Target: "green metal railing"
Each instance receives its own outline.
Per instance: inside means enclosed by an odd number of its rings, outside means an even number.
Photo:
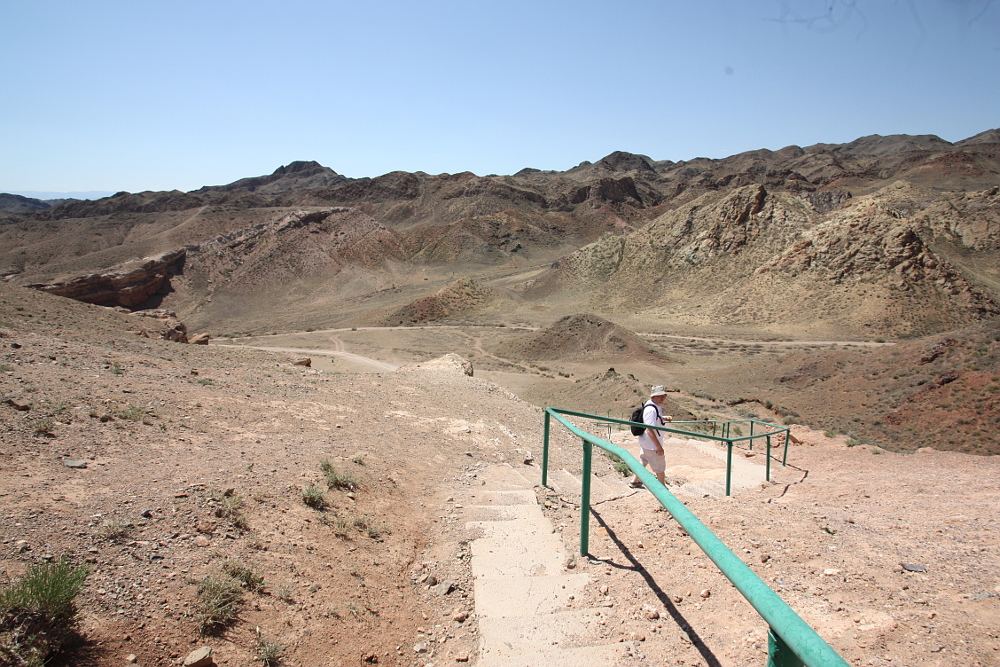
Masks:
[[[712,420],[696,421],[668,421],[669,426],[644,426],[661,431],[678,434],[690,438],[700,438],[719,442],[727,447],[726,484],[726,496],[731,495],[733,446],[739,443],[747,443],[752,451],[754,440],[764,439],[766,444],[765,481],[771,481],[771,460],[772,438],[784,441],[782,460],[782,466],[787,466],[788,446],[791,439],[789,428],[753,419],[723,421]],[[608,431],[609,440],[614,425],[621,429],[633,423],[625,419],[618,419],[608,416],[591,415],[560,410],[559,413],[600,420],[594,424],[599,429]],[[749,435],[743,436],[739,425],[748,425]],[[731,435],[735,426],[738,434],[734,437]],[[760,426],[763,430],[755,433],[755,426]],[[678,428],[681,426],[699,430],[689,430]]]
[[[589,555],[590,496],[592,451],[594,445],[621,458],[679,524],[769,625],[768,667],[847,667],[847,662],[806,623],[755,573],[665,487],[628,451],[580,429],[565,419],[564,415],[605,422],[631,424],[627,421],[548,407],[545,411],[542,471],[542,484],[547,486],[550,422],[552,416],[583,441],[583,460],[581,508],[580,555]],[[694,433],[667,427],[652,427],[663,431],[706,437],[706,434]],[[739,442],[752,436],[730,439]],[[729,456],[731,465],[732,445],[730,441]],[[727,496],[729,492],[729,480],[727,472]],[[786,459],[788,436],[786,432]]]

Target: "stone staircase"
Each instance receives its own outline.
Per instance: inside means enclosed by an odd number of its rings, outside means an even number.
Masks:
[[[476,613],[479,621],[480,649],[478,664],[482,667],[610,667],[616,663],[621,644],[603,644],[597,626],[600,617],[596,609],[571,609],[573,599],[581,597],[591,575],[566,569],[570,555],[539,506],[533,488],[536,484],[509,465],[498,464],[479,471],[478,478],[484,483],[475,493],[476,504],[467,508],[467,528],[476,537],[471,541]],[[537,470],[526,469],[524,474],[535,475]]]
[[[584,589],[591,583],[590,575],[567,568],[571,555],[538,504],[534,487],[540,483],[540,469],[532,467],[515,469],[507,464],[494,464],[475,472],[480,483],[465,504],[466,529],[471,535],[471,563],[480,636],[479,666],[484,667],[611,667],[621,660],[621,644],[609,644],[601,638],[600,609],[575,609],[573,600],[583,598]],[[667,478],[683,477],[687,482],[669,489],[677,495],[725,495],[725,450],[714,443],[673,438],[667,440]],[[591,505],[646,492],[628,487],[629,478],[615,474],[591,477]],[[765,478],[762,466],[734,452],[733,492],[760,483]],[[578,501],[582,488],[579,477],[564,469],[551,469],[547,482],[559,495]],[[616,444],[634,449],[634,439]]]

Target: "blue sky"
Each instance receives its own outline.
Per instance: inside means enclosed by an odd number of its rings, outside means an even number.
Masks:
[[[251,0],[147,1],[11,0],[0,6],[0,191],[188,190],[264,174],[295,160],[315,160],[349,177],[376,176],[393,170],[511,174],[524,167],[562,170],[620,149],[669,160],[725,156],[752,149],[841,142],[872,134],[934,134],[953,142],[1000,125],[1000,7],[989,0],[761,0],[739,1],[638,0],[557,2],[510,0],[503,2],[286,0],[280,3]]]

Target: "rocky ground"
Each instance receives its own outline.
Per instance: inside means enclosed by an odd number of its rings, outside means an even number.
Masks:
[[[407,367],[395,372],[359,373],[292,365],[296,355],[189,345],[141,337],[137,317],[0,285],[0,462],[0,574],[9,581],[32,564],[64,556],[91,569],[81,597],[83,639],[63,664],[120,665],[131,655],[140,666],[178,664],[195,648],[211,646],[217,665],[250,665],[280,646],[287,665],[436,665],[476,663],[477,633],[464,520],[454,498],[477,483],[477,471],[495,463],[538,466],[542,412],[497,385],[451,367]],[[729,499],[689,498],[688,506],[852,663],[884,665],[1000,664],[1000,570],[997,565],[998,458],[926,451],[904,456],[798,429],[803,441],[771,483]],[[763,664],[765,643],[761,621],[644,491],[595,506],[591,553],[576,565],[596,578],[580,606],[604,606],[603,637],[627,644],[631,664],[658,662],[717,665]],[[205,578],[228,575],[244,584],[236,618],[212,632],[201,632]],[[570,550],[576,543],[578,509],[572,496],[550,497],[539,491]],[[578,441],[556,430],[552,464],[578,473]],[[610,461],[602,460],[597,474],[615,475]]]

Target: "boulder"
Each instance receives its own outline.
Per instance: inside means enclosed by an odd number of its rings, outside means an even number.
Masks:
[[[205,333],[201,333],[192,337],[187,341],[191,344],[204,345],[208,345],[211,337],[210,334]]]

